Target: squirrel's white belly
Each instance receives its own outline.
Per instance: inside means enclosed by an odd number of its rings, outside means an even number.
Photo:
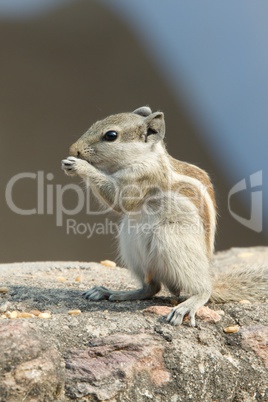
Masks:
[[[121,257],[123,261],[130,270],[142,280],[147,274],[150,258],[151,245],[153,238],[153,222],[148,222],[148,217],[141,214],[133,214],[129,215],[125,215],[120,226],[120,235],[119,240]]]
[[[179,289],[185,289],[186,292],[192,292],[191,284],[187,279],[191,270],[195,276],[195,284],[202,283],[202,277],[207,276],[210,284],[209,273],[204,234],[204,230],[202,226],[201,217],[197,225],[192,225],[198,217],[197,212],[193,208],[189,200],[176,205],[176,209],[177,215],[173,214],[173,220],[158,214],[149,214],[145,213],[125,215],[121,223],[120,232],[120,251],[121,257],[127,268],[131,270],[141,281],[146,282],[147,277],[164,284],[174,293]]]

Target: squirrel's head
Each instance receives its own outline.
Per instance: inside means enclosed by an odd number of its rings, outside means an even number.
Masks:
[[[165,134],[165,126],[164,115],[161,111],[153,113],[149,107],[145,106],[137,109],[131,113],[123,113],[110,116],[92,125],[87,132],[80,137],[70,148],[70,155],[86,160],[98,168],[109,171],[119,169],[133,163],[142,157],[147,155],[155,149],[157,143],[162,142]]]

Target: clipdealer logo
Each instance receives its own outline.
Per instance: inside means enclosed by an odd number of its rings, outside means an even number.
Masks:
[[[83,189],[77,184],[72,183],[64,185],[53,183],[54,175],[43,171],[39,171],[35,173],[31,172],[18,173],[9,180],[6,186],[5,193],[6,202],[10,210],[17,214],[26,216],[33,215],[55,215],[55,225],[60,227],[66,224],[66,228],[67,234],[76,234],[85,235],[89,238],[94,234],[118,234],[118,225],[106,219],[105,223],[95,223],[91,226],[87,223],[77,222],[73,217],[83,210],[88,215],[101,215],[111,211],[111,207],[101,209],[93,210],[91,205],[90,196],[90,187]],[[244,179],[235,184],[228,193],[228,209],[233,218],[246,227],[256,232],[260,233],[263,228],[263,202],[262,179],[262,170],[250,175],[248,180]],[[16,186],[25,180],[30,180],[35,184],[36,192],[35,205],[31,205],[28,209],[20,207],[20,199],[15,199],[15,195]],[[234,195],[246,191],[250,192],[251,201],[250,214],[250,218],[246,218],[233,211],[231,205],[231,200]],[[66,208],[66,199],[70,196],[70,192],[74,193],[76,202],[71,208]],[[124,200],[129,197],[125,193],[126,187],[120,194],[119,201],[123,209]],[[195,228],[187,227],[182,230],[198,230]],[[162,207],[167,208],[167,204],[163,204]],[[178,203],[180,195],[178,193]],[[72,220],[67,218],[72,217]]]
[[[262,171],[260,170],[249,176],[249,180],[243,179],[234,185],[229,192],[228,199],[228,208],[230,213],[233,217],[236,220],[244,226],[258,233],[262,232],[263,226],[263,202],[262,179]],[[250,208],[250,216],[248,219],[239,215],[232,210],[231,205],[231,199],[236,193],[246,192],[246,191],[250,192],[251,205]]]
[[[90,203],[89,190],[84,191],[79,185],[71,183],[64,185],[51,183],[55,176],[51,173],[46,174],[42,171],[38,171],[37,173],[28,172],[20,173],[12,177],[7,184],[5,194],[6,202],[11,211],[17,214],[26,216],[33,215],[55,215],[56,226],[62,226],[64,222],[64,216],[73,216],[82,211],[82,209],[86,207],[86,213],[94,215],[95,214],[104,213],[99,211],[97,212],[90,209]],[[14,191],[17,184],[23,180],[31,180],[35,182],[36,186],[36,206],[28,209],[21,208],[18,200],[14,201]],[[70,191],[76,193],[76,205],[72,208],[65,207],[64,203],[64,199]]]

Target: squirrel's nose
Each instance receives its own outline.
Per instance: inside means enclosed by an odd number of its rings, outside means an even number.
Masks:
[[[69,149],[69,155],[72,156],[76,157],[80,157],[80,151],[78,149],[78,145],[79,144],[75,143],[74,144],[73,143]]]

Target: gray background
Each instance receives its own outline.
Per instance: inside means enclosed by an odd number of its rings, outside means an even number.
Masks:
[[[205,1],[204,18],[191,2],[172,2],[165,13],[157,1],[145,1],[143,10],[141,2],[115,2],[78,0],[54,2],[48,1],[38,2],[43,9],[36,10],[36,2],[26,1],[12,3],[14,8],[3,9],[4,2],[0,0],[0,46],[1,52],[0,77],[1,193],[1,262],[44,260],[89,260],[114,259],[116,254],[114,236],[96,235],[90,239],[82,235],[67,234],[65,219],[62,227],[57,227],[55,214],[22,216],[11,211],[5,199],[5,189],[10,179],[17,173],[42,171],[53,174],[53,179],[44,181],[55,191],[56,186],[79,182],[79,180],[67,178],[60,169],[60,160],[68,155],[68,148],[93,122],[112,113],[129,111],[148,103],[153,110],[162,110],[166,115],[168,151],[176,158],[194,163],[208,171],[216,188],[219,211],[219,226],[216,248],[221,249],[233,246],[247,246],[267,243],[265,220],[267,208],[266,196],[267,170],[267,121],[266,116],[267,80],[264,74],[267,61],[267,53],[262,41],[266,37],[262,22],[265,9],[259,9],[259,13],[248,19],[252,12],[245,7],[247,14],[241,16],[241,9],[236,8],[224,13],[215,7],[214,2]],[[243,226],[230,215],[227,206],[227,197],[231,187],[257,170],[263,170],[264,212],[264,229],[260,234]],[[18,182],[14,188],[13,199],[20,208],[36,208],[37,184],[35,180],[26,179]],[[246,191],[233,198],[232,209],[241,216],[250,218],[250,193]],[[81,213],[73,217],[77,222],[93,224],[106,221],[107,216],[99,215],[90,216]],[[72,208],[77,201],[71,190],[64,200],[64,206]],[[181,3],[189,4],[186,9],[176,9]],[[248,37],[243,36],[243,27],[248,27]],[[220,30],[220,26],[226,26],[227,36]]]

